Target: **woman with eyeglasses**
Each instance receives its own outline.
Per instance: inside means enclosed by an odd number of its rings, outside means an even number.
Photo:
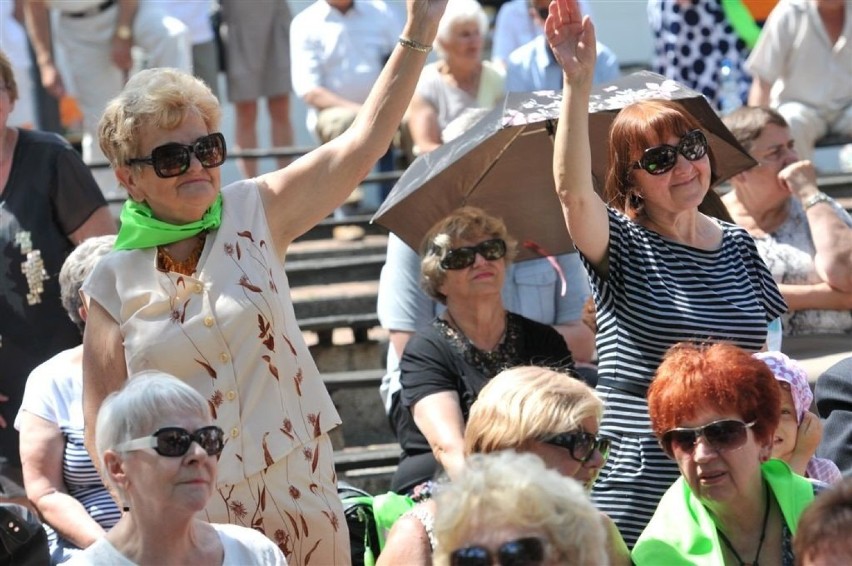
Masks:
[[[606,533],[599,514],[578,482],[545,467],[541,460],[527,454],[506,451],[490,454],[472,456],[460,478],[439,493],[435,530],[438,541],[434,564],[438,566],[489,566],[496,563],[502,566],[596,566],[608,564],[605,546]]]
[[[601,401],[590,387],[569,374],[535,366],[519,366],[501,372],[487,383],[472,406],[464,434],[464,451],[466,456],[512,450],[538,456],[547,468],[564,477],[574,478],[588,493],[609,453],[610,441],[598,435],[599,423],[603,409]],[[433,525],[436,509],[436,499],[427,499],[397,520],[390,532],[377,564],[431,565],[435,540]],[[596,520],[603,520],[607,532],[606,547],[609,563],[616,566],[630,564],[629,552],[614,524],[605,515],[599,514]],[[434,490],[444,489],[440,483]]]
[[[790,566],[794,564],[792,541],[801,514],[824,484],[814,483],[794,473],[785,462],[770,458],[781,413],[780,388],[772,372],[766,364],[743,349],[727,343],[699,345],[684,343],[673,346],[667,353],[648,392],[648,405],[653,429],[665,454],[677,464],[681,476],[665,493],[653,517],[633,549],[632,557],[637,566],[662,564],[719,565],[768,564]]]
[[[122,518],[109,532],[71,560],[68,564],[111,564],[116,565],[203,564],[240,566],[246,564],[285,565],[284,555],[273,542],[247,525],[211,524],[203,520],[208,500],[216,496],[217,463],[227,438],[223,430],[213,423],[208,402],[194,389],[179,379],[164,373],[148,371],[132,376],[123,389],[108,396],[103,403],[97,418],[97,455],[102,475],[123,508]]]
[[[337,491],[332,444],[327,433],[341,422],[298,326],[284,268],[284,258],[291,242],[321,221],[340,205],[388,148],[416,85],[447,0],[407,0],[408,18],[398,44],[353,125],[344,134],[279,170],[221,188],[220,168],[226,157],[225,139],[219,132],[221,108],[207,86],[190,75],[171,69],[150,69],[134,75],[105,111],[99,126],[100,144],[129,197],[123,209],[116,250],[105,258],[83,287],[92,302],[84,342],[84,414],[90,424],[104,398],[125,383],[128,375],[147,369],[163,370],[184,380],[203,395],[228,438],[219,462],[218,494],[209,500],[205,515],[212,521],[251,525],[278,544],[291,564],[348,564],[350,557],[349,537]],[[95,436],[92,426],[87,426],[87,443],[91,452]]]
[[[400,361],[401,403],[404,410],[396,411],[392,422],[402,449],[400,462],[391,483],[392,491],[407,493],[433,477],[441,467],[453,478],[462,466],[464,428],[471,406],[486,383],[502,370],[518,365],[537,365],[573,371],[574,362],[564,339],[550,326],[536,322],[506,310],[501,295],[507,264],[516,254],[516,241],[509,236],[502,221],[475,207],[462,207],[436,223],[427,234],[421,247],[421,283],[427,295],[446,306],[446,310],[427,326],[414,334],[406,345]]]
[[[766,341],[767,325],[787,309],[784,300],[750,237],[743,229],[704,214],[699,210],[716,179],[712,152],[697,120],[676,103],[664,100],[645,100],[628,105],[617,114],[609,131],[609,169],[601,197],[595,190],[592,176],[588,110],[595,60],[595,32],[591,20],[580,13],[576,0],[553,0],[544,31],[564,74],[564,92],[554,148],[554,178],[567,226],[590,277],[596,309],[599,368],[597,389],[607,408],[601,426],[602,434],[613,440],[612,454],[591,494],[599,508],[613,518],[629,545],[633,544],[652,515],[658,500],[677,477],[677,469],[660,449],[651,431],[645,395],[665,351],[674,344],[685,341],[730,341],[750,351],[759,351]]]
[[[759,164],[731,178],[732,189],[722,197],[736,223],[745,228],[754,238],[758,251],[772,273],[789,307],[781,321],[784,336],[821,335],[824,342],[835,341],[839,351],[848,350],[849,334],[852,330],[852,216],[838,203],[819,189],[814,163],[799,158],[789,126],[783,116],[775,110],[763,107],[742,107],[722,118],[734,136]]]

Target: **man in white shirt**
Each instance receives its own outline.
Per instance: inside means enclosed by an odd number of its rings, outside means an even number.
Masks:
[[[107,162],[98,145],[97,125],[109,100],[120,92],[133,65],[130,49],[135,45],[143,48],[150,67],[173,67],[192,72],[190,39],[186,26],[177,19],[166,15],[150,0],[25,0],[25,11],[27,28],[45,89],[59,100],[68,93],[75,96],[84,115],[83,158],[86,163]],[[121,196],[113,172],[107,169],[92,171],[106,198]],[[60,51],[65,63],[61,73],[53,56]],[[53,23],[50,14],[51,9],[55,11]]]
[[[351,123],[369,93],[387,58],[396,44],[402,27],[384,3],[378,0],[319,0],[294,17],[291,26],[291,64],[294,92],[308,104],[307,127],[323,143],[342,133]]]

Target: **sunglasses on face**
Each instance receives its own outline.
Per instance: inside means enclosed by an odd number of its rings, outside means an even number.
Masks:
[[[582,463],[588,462],[593,456],[596,451],[600,452],[604,460],[607,459],[611,446],[611,440],[604,438],[600,438],[593,434],[585,432],[573,432],[558,434],[542,441],[548,444],[568,450],[572,457],[576,460]]]
[[[541,538],[529,537],[509,541],[501,545],[494,556],[489,549],[481,546],[470,546],[453,551],[450,555],[450,566],[491,566],[495,560],[501,566],[535,566],[543,563],[545,554],[544,543]]]
[[[731,451],[740,448],[747,442],[747,429],[753,427],[757,421],[746,423],[738,420],[726,419],[713,422],[700,427],[690,428],[676,428],[665,432],[660,440],[661,446],[668,456],[674,460],[676,453],[687,454],[692,454],[699,438],[703,437],[709,446],[716,452]]]
[[[126,164],[130,165],[141,164],[151,165],[158,177],[169,178],[181,175],[189,169],[193,153],[204,168],[212,168],[221,166],[224,162],[226,157],[226,145],[224,137],[221,133],[213,133],[199,138],[191,145],[176,143],[170,143],[159,146],[153,149],[150,157],[129,159]]]
[[[507,251],[505,241],[499,238],[495,238],[480,243],[475,246],[460,247],[449,250],[441,260],[440,265],[443,269],[450,270],[455,270],[467,268],[474,264],[476,254],[478,254],[488,261],[493,261],[504,257]]]
[[[652,175],[660,175],[669,171],[675,166],[678,154],[683,155],[688,161],[695,161],[705,156],[708,150],[708,141],[701,130],[696,129],[685,134],[676,146],[663,144],[646,149],[643,154],[642,158],[635,162],[633,166],[634,169],[642,169]]]
[[[193,442],[197,443],[205,450],[208,455],[213,456],[220,454],[224,444],[224,431],[217,426],[206,426],[191,433],[181,427],[167,427],[159,429],[150,436],[127,441],[117,446],[117,450],[124,451],[140,450],[146,448],[153,448],[159,455],[167,457],[180,457],[185,455],[189,450]]]

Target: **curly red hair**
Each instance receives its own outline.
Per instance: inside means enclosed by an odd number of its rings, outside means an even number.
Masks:
[[[703,409],[712,408],[722,412],[735,412],[746,422],[756,421],[752,431],[760,445],[771,440],[780,418],[780,389],[772,372],[764,362],[752,356],[749,352],[729,343],[707,344],[679,343],[671,347],[665,355],[648,392],[648,404],[652,427],[659,438],[668,430],[680,426]]]

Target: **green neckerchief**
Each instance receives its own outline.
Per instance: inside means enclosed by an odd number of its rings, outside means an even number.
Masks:
[[[222,197],[220,193],[214,202],[200,220],[182,225],[175,225],[154,218],[150,206],[146,203],[140,203],[127,198],[120,213],[120,229],[113,249],[145,249],[168,244],[189,238],[198,234],[205,230],[217,229],[221,223],[222,207]]]
[[[631,558],[636,566],[664,564],[668,566],[678,565],[701,566],[717,566],[723,562],[721,545],[714,522],[709,512],[693,494],[685,480],[681,476],[663,496],[654,515],[631,552]],[[810,481],[793,473],[784,461],[773,459],[761,465],[761,471],[779,505],[784,519],[792,534],[796,533],[799,516],[814,498],[813,485]]]

